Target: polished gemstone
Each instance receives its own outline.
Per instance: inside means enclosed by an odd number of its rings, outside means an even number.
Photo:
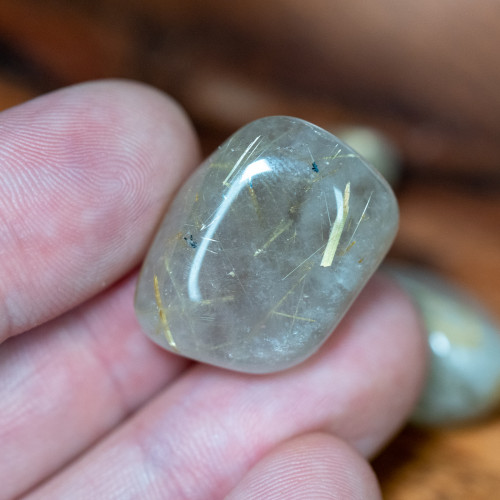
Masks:
[[[500,406],[500,331],[488,313],[472,298],[466,293],[434,274],[412,266],[393,265],[387,269],[412,296],[423,318],[429,345],[430,357],[428,376],[423,393],[412,417],[412,422],[423,425],[440,425],[461,424],[487,415]]]
[[[390,138],[377,129],[364,126],[353,126],[336,127],[330,131],[338,136],[341,140],[360,154],[360,156],[381,173],[386,180],[393,188],[399,184],[402,173],[401,155],[396,146],[390,139]]]
[[[207,159],[178,192],[161,225],[143,266],[136,293],[136,312],[143,330],[156,342],[171,351],[199,361],[243,372],[268,373],[292,367],[312,355],[331,333],[387,252],[397,231],[398,211],[394,196],[384,179],[353,151],[328,132],[303,120],[287,117],[268,117],[249,124],[237,132]]]

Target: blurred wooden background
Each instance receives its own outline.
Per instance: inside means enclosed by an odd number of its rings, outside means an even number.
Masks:
[[[471,290],[500,321],[500,34],[500,3],[492,1],[451,0],[410,2],[393,0],[336,2],[328,0],[227,1],[179,0],[0,0],[0,110],[52,89],[85,80],[108,77],[125,77],[145,81],[170,93],[187,109],[199,131],[206,154],[238,127],[255,118],[275,114],[295,115],[331,129],[343,125],[367,125],[375,127],[393,140],[402,153],[403,179],[397,191],[401,209],[401,229],[392,254],[434,269]],[[390,500],[433,499],[493,499],[500,490],[500,418],[459,429],[428,431],[407,427],[374,462],[386,498]]]

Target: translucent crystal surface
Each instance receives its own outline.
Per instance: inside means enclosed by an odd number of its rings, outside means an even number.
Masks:
[[[249,124],[237,132],[203,163],[180,190],[168,210],[143,266],[136,293],[136,312],[142,328],[153,340],[167,349],[193,359],[234,370],[256,373],[275,372],[295,365],[313,354],[333,330],[388,250],[397,231],[398,213],[394,195],[384,180],[353,151],[328,132],[303,120],[287,117],[268,117]]]

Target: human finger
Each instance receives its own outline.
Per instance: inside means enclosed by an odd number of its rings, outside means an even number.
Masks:
[[[323,433],[311,433],[291,439],[280,444],[254,466],[243,478],[225,499],[228,500],[251,500],[256,499],[277,500],[285,498],[289,500],[309,499],[322,500],[360,500],[381,499],[381,493],[374,473],[365,459],[355,450],[343,441],[329,434]]]
[[[198,364],[185,373],[119,429],[35,492],[31,498],[63,497],[80,498],[119,498],[123,494],[148,498],[221,498],[235,487],[251,467],[279,443],[305,433],[319,430],[339,436],[365,456],[374,454],[402,424],[412,408],[422,384],[426,347],[414,309],[399,288],[380,277],[370,282],[335,333],[316,355],[294,369],[272,375],[254,376],[234,373]]]
[[[43,325],[28,333],[8,339],[0,348],[0,398],[2,405],[0,416],[0,440],[2,451],[0,462],[0,500],[16,497],[55,472],[108,432],[162,389],[189,365],[189,361],[160,349],[142,334],[133,312],[133,296],[137,275],[135,273],[111,288],[78,308]]]
[[[198,146],[192,129],[184,114],[174,102],[159,92],[143,85],[122,81],[104,81],[77,85],[41,97],[0,114],[2,137],[0,144],[0,237],[0,341],[40,324],[75,306],[105,288],[139,263],[169,197],[198,160]]]

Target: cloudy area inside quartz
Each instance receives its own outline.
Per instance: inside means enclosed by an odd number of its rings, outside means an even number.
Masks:
[[[394,196],[384,180],[351,150],[331,134],[305,121],[287,117],[269,117],[249,124],[235,134],[201,165],[181,189],[169,209],[144,263],[136,295],[136,310],[142,328],[156,342],[168,349],[193,359],[244,372],[263,373],[284,369],[299,363],[315,352],[333,330],[388,250],[397,229],[398,213]]]

